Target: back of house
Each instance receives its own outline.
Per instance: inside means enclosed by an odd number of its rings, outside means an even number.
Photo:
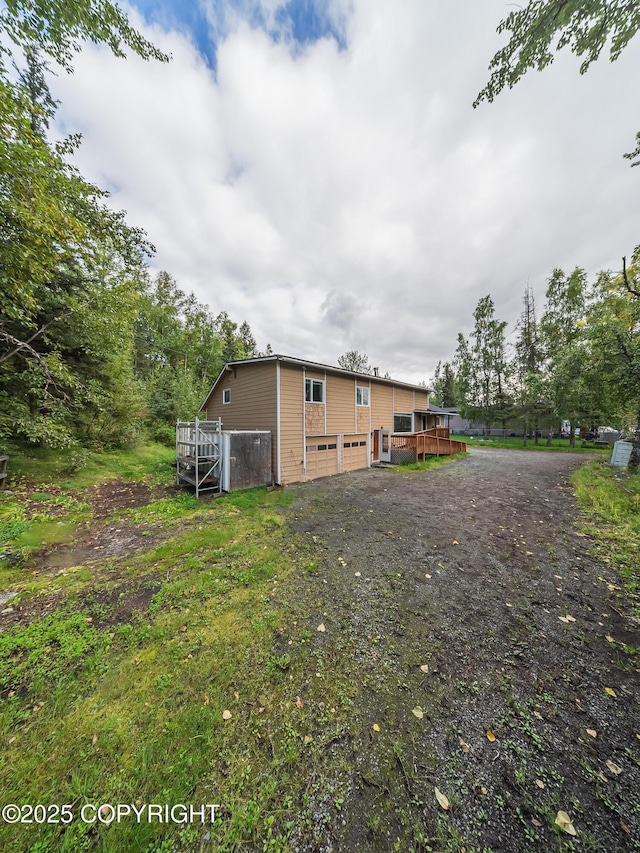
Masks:
[[[272,459],[274,479],[277,483],[288,484],[367,467],[373,463],[390,459],[391,433],[409,433],[446,425],[444,414],[428,410],[430,389],[373,375],[356,373],[336,367],[280,355],[272,355],[227,363],[202,405],[201,416],[210,421],[221,418],[223,430],[269,430],[272,434]]]

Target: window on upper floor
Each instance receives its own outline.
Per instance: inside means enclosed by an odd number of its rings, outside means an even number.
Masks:
[[[305,379],[305,402],[321,403],[325,403],[325,381],[309,379]]]
[[[356,404],[359,406],[370,406],[370,390],[368,386],[356,386]]]
[[[228,388],[223,390],[223,404],[229,404],[231,401],[231,389]]]

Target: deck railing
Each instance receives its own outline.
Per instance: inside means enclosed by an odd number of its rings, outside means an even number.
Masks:
[[[449,428],[438,427],[415,433],[395,433],[391,435],[391,450],[403,450],[412,452],[415,456],[415,460],[423,459],[428,455],[443,456],[466,451],[466,444],[460,440],[451,440]]]

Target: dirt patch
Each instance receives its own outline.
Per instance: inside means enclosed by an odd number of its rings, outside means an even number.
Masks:
[[[592,556],[589,539],[578,532],[579,516],[566,477],[585,460],[569,455],[474,449],[469,457],[419,475],[372,469],[300,487],[293,529],[326,549],[319,573],[304,579],[307,623],[327,657],[351,658],[359,689],[355,742],[335,742],[330,749],[344,771],[340,820],[329,823],[322,796],[315,803],[316,828],[313,842],[302,833],[296,842],[299,850],[486,850],[505,852],[582,849],[615,853],[640,849],[640,746],[638,657],[626,654],[622,644],[640,645],[638,627],[629,622],[609,585],[617,584],[609,568]],[[569,813],[578,836],[574,838],[554,823],[559,809]],[[452,807],[445,813],[435,800],[435,786],[449,798]],[[327,627],[323,635],[314,634],[319,620]]]
[[[111,480],[86,490],[81,497],[91,505],[94,518],[101,519],[109,516],[120,510],[142,507],[163,498],[174,496],[177,490],[175,486],[171,487],[150,485],[144,482],[130,482],[132,481],[116,480]]]

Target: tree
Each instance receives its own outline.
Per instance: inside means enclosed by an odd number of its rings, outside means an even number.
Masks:
[[[145,58],[168,59],[129,25],[126,15],[108,0],[10,0],[0,10],[0,277],[0,395],[2,402],[1,436],[18,437],[50,444],[67,444],[79,438],[92,441],[100,430],[109,442],[122,440],[106,412],[116,412],[115,389],[119,382],[119,402],[129,401],[121,411],[125,433],[127,420],[137,408],[137,388],[131,372],[132,333],[136,299],[140,293],[144,256],[153,250],[142,231],[126,224],[123,213],[112,211],[102,203],[107,194],[85,180],[69,160],[80,141],[76,135],[51,146],[45,135],[56,104],[45,81],[46,57],[53,58],[70,72],[72,57],[85,39],[106,44],[120,57],[127,47]],[[7,69],[12,48],[25,56],[27,65],[14,80]]]
[[[631,267],[627,268],[625,258],[622,273],[601,272],[594,286],[594,296],[587,319],[589,360],[594,376],[598,380],[596,388],[599,393],[599,404],[607,414],[608,421],[635,425],[634,446],[629,467],[637,469],[640,464],[640,270],[637,265],[638,255],[636,251]]]
[[[346,352],[338,358],[338,365],[343,369],[362,374],[372,374],[372,369],[369,364],[367,355],[354,350]]]
[[[495,54],[489,65],[491,75],[488,83],[480,92],[473,104],[475,108],[483,99],[491,102],[505,87],[512,88],[529,69],[542,70],[553,62],[555,52],[566,47],[581,58],[580,73],[585,74],[592,62],[597,60],[608,42],[610,61],[616,61],[640,27],[640,2],[636,0],[536,0],[531,0],[525,7],[511,13],[499,23],[497,31],[510,33],[509,43]],[[626,156],[634,161],[632,165],[640,164],[640,133],[636,150]]]
[[[570,425],[571,446],[575,444],[574,426],[583,417],[591,418],[594,413],[588,403],[586,372],[588,358],[585,346],[584,319],[586,310],[587,280],[585,271],[578,267],[568,276],[560,269],[556,268],[549,279],[546,294],[547,304],[541,320],[541,331],[547,370],[549,374],[548,385],[550,398],[556,415],[560,420],[568,420]]]
[[[454,370],[452,366],[448,361],[443,364],[439,361],[434,376],[434,400],[436,405],[449,408],[456,406],[456,379]]]
[[[524,441],[526,445],[528,433],[533,429],[536,443],[538,442],[538,434],[539,418],[546,408],[543,402],[543,380],[542,369],[543,359],[539,325],[536,316],[535,300],[532,288],[527,284],[523,298],[523,309],[517,324],[517,334],[514,357],[514,376],[518,407],[523,421],[523,431]]]

